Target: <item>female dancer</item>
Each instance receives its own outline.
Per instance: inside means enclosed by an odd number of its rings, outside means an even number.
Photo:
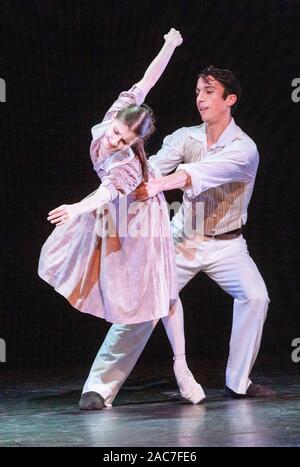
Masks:
[[[154,325],[162,317],[175,357],[179,357],[181,370],[174,373],[182,396],[195,403],[205,398],[201,386],[197,384],[182,358],[185,353],[181,322],[178,326],[178,335],[174,336],[168,329],[168,319],[178,296],[173,244],[169,230],[169,215],[163,193],[143,202],[136,202],[131,192],[144,180],[155,177],[146,159],[144,142],[154,130],[152,111],[142,103],[149,91],[160,78],[176,47],[183,42],[179,31],[172,29],[164,37],[165,43],[160,52],[148,68],[143,78],[128,91],[122,93],[106,114],[102,122],[92,128],[91,158],[95,169],[102,182],[96,191],[78,203],[60,206],[49,212],[48,220],[57,226],[43,246],[39,263],[39,275],[59,292],[77,309],[103,318],[110,322],[120,324],[134,324],[152,320]],[[99,360],[97,356],[84,388],[80,404],[81,409],[103,409],[104,392],[110,390],[108,383],[104,389],[99,378]]]

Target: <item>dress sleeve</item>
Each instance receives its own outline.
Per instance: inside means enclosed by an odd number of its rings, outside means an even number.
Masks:
[[[136,156],[135,158],[130,161],[122,166],[116,167],[110,170],[109,174],[102,178],[102,185],[109,189],[111,193],[111,200],[115,199],[118,196],[124,196],[128,195],[133,192],[142,181],[143,179],[142,170],[140,162]]]
[[[110,120],[115,116],[117,112],[130,105],[135,104],[139,106],[144,102],[145,96],[143,90],[135,84],[127,91],[122,91],[118,98],[112,105],[106,113],[102,121]]]

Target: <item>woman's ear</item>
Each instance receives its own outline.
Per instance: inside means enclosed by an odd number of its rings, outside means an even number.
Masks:
[[[137,136],[130,145],[131,146],[133,146],[142,140],[142,138]]]

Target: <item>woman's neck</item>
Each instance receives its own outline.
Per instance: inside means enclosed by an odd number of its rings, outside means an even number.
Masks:
[[[111,155],[112,155],[103,145],[101,139],[97,155],[98,160],[103,160],[107,158]]]

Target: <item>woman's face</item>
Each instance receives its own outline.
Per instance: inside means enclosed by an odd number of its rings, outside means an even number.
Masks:
[[[129,147],[137,141],[138,137],[127,125],[119,119],[115,118],[109,126],[104,135],[102,139],[101,144],[107,152],[112,153],[123,150],[127,149]]]

